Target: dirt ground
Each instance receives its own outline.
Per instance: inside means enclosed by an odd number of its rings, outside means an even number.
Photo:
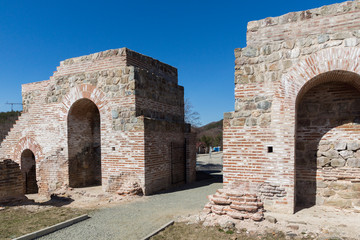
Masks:
[[[266,233],[258,234],[248,234],[242,230],[238,232],[230,229],[225,230],[219,227],[205,227],[200,224],[175,223],[174,225],[167,228],[155,236],[150,239],[153,240],[165,240],[169,239],[178,240],[187,240],[191,239],[202,240],[219,240],[217,239],[226,240],[254,240],[258,239],[277,240],[282,240],[286,239],[286,235],[284,233],[276,231],[270,231]]]
[[[53,205],[62,205],[67,207],[74,208],[93,209],[110,207],[119,204],[130,202],[136,199],[140,199],[142,197],[137,195],[133,196],[131,195],[127,196],[107,193],[103,192],[102,187],[100,186],[93,186],[95,187],[77,188],[61,189],[56,192],[56,196],[52,196],[50,200],[37,194],[30,194],[26,195],[27,198],[34,201],[38,203],[42,203],[53,200]]]
[[[304,238],[315,239],[360,239],[360,213],[323,206],[315,206],[310,208],[302,210],[294,214],[285,214],[269,212],[265,212],[265,220],[258,222],[250,220],[235,220],[227,216],[220,216],[212,214],[207,215],[203,213],[186,217],[179,219],[179,221],[192,224],[201,224],[205,226],[219,226],[226,228],[233,225],[238,232],[244,231],[250,235],[259,234],[265,234],[269,232],[276,231],[283,232],[286,236],[300,239]]]
[[[314,206],[310,208],[304,209],[293,214],[284,214],[272,212],[265,212],[265,220],[261,222],[247,221],[236,221],[229,218],[229,221],[233,221],[238,229],[245,229],[249,233],[262,233],[271,229],[275,229],[284,233],[288,236],[293,236],[301,237],[310,236],[317,239],[338,238],[343,238],[360,239],[360,211],[342,209],[338,209],[333,207],[321,206]],[[222,152],[218,153],[213,153],[211,157],[207,154],[198,155],[197,165],[197,169],[204,170],[210,166],[210,169],[222,170]],[[223,225],[226,218],[220,220],[219,217],[212,215],[201,214],[187,217],[179,220],[184,222],[196,224],[203,223],[208,226],[215,225],[219,222]]]

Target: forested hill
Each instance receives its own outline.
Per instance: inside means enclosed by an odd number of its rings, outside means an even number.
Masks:
[[[222,146],[223,123],[223,120],[218,120],[220,121],[212,122],[210,123],[198,128],[193,128],[194,130],[197,134],[197,141],[198,143],[202,142],[203,143],[207,146]]]

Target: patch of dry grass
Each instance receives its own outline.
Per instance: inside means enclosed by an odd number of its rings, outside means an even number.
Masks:
[[[58,207],[40,208],[35,211],[20,207],[11,207],[4,210],[0,211],[0,239],[10,239],[45,228],[81,215],[85,214],[90,211],[82,209],[77,209],[62,207]]]
[[[162,240],[166,239],[179,240],[187,240],[191,239],[202,240],[216,240],[220,239],[225,240],[253,240],[257,239],[270,240],[283,240],[288,239],[284,233],[275,230],[267,233],[261,234],[254,233],[250,234],[246,233],[246,229],[245,229],[239,233],[229,230],[224,230],[218,227],[204,227],[200,224],[190,224],[188,225],[184,223],[176,223],[168,228],[151,238],[151,240]]]

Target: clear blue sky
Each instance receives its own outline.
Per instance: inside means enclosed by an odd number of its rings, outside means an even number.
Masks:
[[[51,1],[32,1],[0,0],[0,74],[1,88],[0,97],[0,111],[10,111],[10,106],[6,102],[21,102],[21,84],[48,79],[62,60],[106,50],[125,47],[154,58],[178,68],[179,84],[185,87],[185,97],[190,99],[195,110],[199,112],[203,124],[222,119],[223,113],[234,110],[234,48],[246,47],[246,29],[248,21],[257,20],[272,16],[278,16],[290,12],[310,9],[343,1],[325,0],[313,0],[291,1],[287,0],[261,1],[243,1],[239,0],[207,1],[186,0],[176,1],[169,0],[161,1],[152,0],[84,1],[73,0]]]

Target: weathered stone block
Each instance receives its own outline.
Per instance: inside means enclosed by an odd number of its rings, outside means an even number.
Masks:
[[[334,40],[342,40],[347,38],[351,38],[352,37],[352,33],[348,32],[339,32],[341,33],[336,33],[332,35],[331,39]]]
[[[322,153],[327,151],[330,150],[331,146],[332,145],[320,145],[319,144],[318,151]]]
[[[332,149],[328,151],[323,153],[323,155],[327,157],[332,159],[340,157],[339,156],[339,152],[335,150]]]
[[[329,166],[331,162],[331,159],[327,157],[320,157],[318,158],[317,159],[317,165],[318,167],[322,167]]]
[[[360,150],[356,150],[358,151],[354,152],[354,158],[356,158],[360,159]]]
[[[262,101],[258,103],[257,104],[257,108],[263,110],[268,110],[271,106],[271,102],[269,101]]]
[[[242,50],[242,55],[246,57],[255,57],[259,55],[257,49],[252,47],[247,47]]]
[[[348,185],[343,183],[336,182],[332,182],[334,183],[329,184],[329,188],[336,191],[340,190],[344,190],[348,189]]]
[[[262,115],[261,115],[259,119],[258,125],[261,127],[266,127],[270,126],[271,122],[271,114],[266,113]]]
[[[353,157],[354,154],[353,151],[347,150],[342,150],[344,151],[340,151],[339,154],[345,159],[347,159]]]
[[[356,168],[360,168],[360,159],[358,158],[350,158],[348,159],[347,160],[347,166]]]
[[[329,189],[325,189],[323,193],[322,192],[322,196],[327,197],[333,196],[337,193],[333,190]]]
[[[347,143],[344,141],[337,141],[336,143],[335,141],[334,148],[336,150],[345,150],[347,146]]]
[[[360,149],[360,144],[359,142],[355,142],[356,141],[352,142],[348,142],[347,145],[347,150],[355,151],[359,149]]]
[[[328,34],[322,34],[318,36],[318,43],[321,44],[328,41],[330,38]]]
[[[341,167],[345,166],[346,161],[342,158],[334,158],[336,159],[332,159],[331,162],[331,166],[334,167]]]
[[[354,47],[358,45],[358,39],[356,38],[349,38],[345,39],[344,43],[345,47]]]
[[[337,199],[333,199],[325,200],[324,203],[325,205],[341,208],[348,208],[352,207],[352,202],[353,201],[339,198]]]
[[[352,191],[341,191],[337,193],[341,198],[346,199],[359,199],[360,197],[360,192]]]
[[[352,183],[351,190],[356,192],[360,192],[360,183],[354,183],[353,185]]]
[[[326,182],[322,181],[318,181],[317,184],[317,188],[327,188],[328,186],[328,184]]]
[[[257,124],[257,119],[255,118],[247,118],[245,123],[247,127],[248,126],[256,126]]]

